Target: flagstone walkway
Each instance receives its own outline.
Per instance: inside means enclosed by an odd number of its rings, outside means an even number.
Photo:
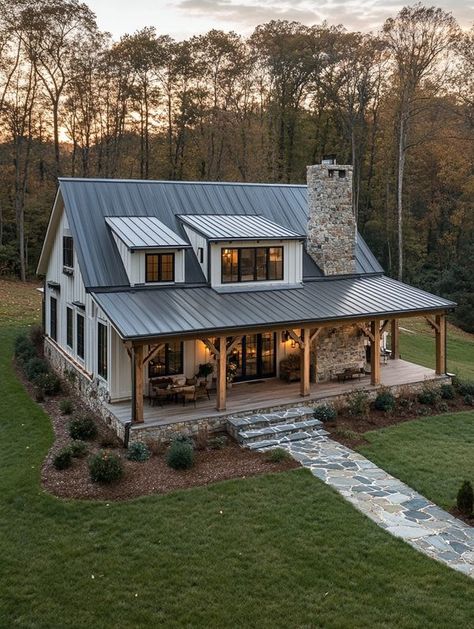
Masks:
[[[474,528],[465,524],[419,494],[401,481],[385,472],[363,456],[324,436],[315,437],[280,445],[305,467],[309,468],[314,475],[333,487],[359,510],[391,534],[404,540],[416,549],[462,573],[474,578]]]

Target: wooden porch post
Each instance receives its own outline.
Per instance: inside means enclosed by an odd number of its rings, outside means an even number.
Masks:
[[[137,423],[141,423],[144,421],[143,398],[143,360],[144,350],[143,345],[134,345],[132,349],[132,422]]]
[[[217,361],[217,402],[216,409],[223,412],[226,408],[226,394],[227,376],[226,372],[227,362],[226,337],[219,337],[219,353]]]
[[[303,347],[300,347],[300,396],[308,396],[310,393],[310,363],[311,353],[310,328],[301,328],[301,338],[303,342]]]
[[[437,329],[435,329],[436,349],[436,374],[441,375],[446,373],[446,318],[444,314],[436,315],[436,321]]]
[[[380,324],[378,320],[371,321],[371,336],[372,334],[371,343],[371,384],[376,385],[380,384]]]
[[[399,323],[398,319],[391,319],[391,352],[390,359],[399,359],[400,355],[399,346]]]

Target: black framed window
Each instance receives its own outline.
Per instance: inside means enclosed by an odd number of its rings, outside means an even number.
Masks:
[[[199,262],[202,263],[204,262],[204,248],[202,247],[198,247],[197,251],[198,257]]]
[[[146,282],[170,282],[174,281],[174,267],[175,269],[174,253],[160,253],[156,254],[146,254]]]
[[[63,266],[70,268],[73,268],[74,264],[73,247],[73,238],[70,236],[63,236]]]
[[[66,309],[66,339],[68,347],[73,348],[73,312],[72,308],[68,307]]]
[[[80,314],[77,314],[76,321],[76,348],[77,356],[84,360],[84,316]]]
[[[105,379],[107,379],[107,369],[108,365],[107,356],[107,347],[108,343],[107,334],[107,325],[98,322],[98,374]]]
[[[57,341],[57,299],[51,296],[50,299],[50,336],[53,340]]]
[[[280,246],[276,247],[258,247],[224,248],[221,251],[221,277],[222,283],[226,283],[279,280],[283,280],[283,247]]]
[[[174,343],[167,343],[154,357],[149,363],[149,376],[150,378],[162,376],[168,376],[182,374],[183,372],[183,342],[176,342]]]

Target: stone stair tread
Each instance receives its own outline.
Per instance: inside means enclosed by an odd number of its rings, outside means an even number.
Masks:
[[[283,423],[265,426],[261,428],[255,428],[247,430],[242,430],[238,432],[239,440],[246,440],[267,435],[276,435],[283,433],[304,431],[305,428],[312,428],[322,426],[322,421],[315,419],[305,420],[294,423]]]
[[[282,445],[287,444],[293,441],[298,441],[309,438],[315,439],[316,438],[325,439],[325,435],[328,431],[321,431],[317,430],[315,431],[311,431],[292,433],[288,435],[285,435],[279,438],[269,439],[260,441],[256,441],[245,444],[245,447],[250,450],[265,450]],[[325,434],[320,434],[320,432],[324,432]]]
[[[269,413],[261,413],[250,415],[246,417],[229,417],[227,421],[233,427],[239,429],[243,428],[246,426],[251,427],[257,424],[271,425],[272,424],[284,422],[288,423],[292,420],[306,417],[310,415],[312,416],[314,411],[311,407],[298,407],[296,408],[291,408],[284,411]]]

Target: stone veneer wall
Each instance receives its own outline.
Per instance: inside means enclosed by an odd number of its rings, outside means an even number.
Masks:
[[[366,355],[364,337],[355,326],[343,326],[332,329],[323,330],[315,342],[317,359],[317,382],[329,380],[337,374],[342,372],[346,368],[356,368],[363,367],[366,362]]]
[[[346,165],[321,165],[307,166],[307,179],[309,212],[307,245],[307,251],[319,266],[325,275],[350,274],[356,272],[356,258],[355,254],[356,238],[356,224],[352,204],[352,166]],[[339,177],[339,171],[345,171],[345,177]],[[333,171],[333,177],[329,176],[329,171]]]
[[[60,377],[68,381],[69,383],[80,396],[93,413],[100,415],[105,422],[123,442],[125,434],[124,426],[103,404],[109,402],[109,394],[106,386],[97,378],[92,378],[77,366],[66,355],[54,342],[46,338],[44,344],[44,353],[51,366]]]

